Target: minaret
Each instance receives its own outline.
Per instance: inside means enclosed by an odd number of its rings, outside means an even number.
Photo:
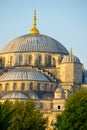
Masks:
[[[72,48],[70,48],[70,53],[69,54],[72,58],[73,55]]]
[[[33,26],[31,30],[30,29],[29,34],[39,34],[39,31],[36,27],[36,10],[34,10],[34,15],[33,22]]]

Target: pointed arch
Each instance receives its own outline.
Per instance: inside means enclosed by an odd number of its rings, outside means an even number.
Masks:
[[[13,85],[13,91],[17,90],[17,84],[15,82]]]
[[[37,90],[40,91],[40,85],[42,84],[38,83],[37,84]]]
[[[52,56],[48,55],[48,65],[51,66],[51,57]]]
[[[22,83],[21,86],[21,90],[25,90],[25,83]]]
[[[56,61],[54,57],[53,59],[53,65],[55,68],[56,65]]]
[[[19,55],[19,65],[23,65],[23,56],[21,55]]]
[[[2,58],[0,56],[0,67],[2,67]]]
[[[38,64],[41,65],[42,63],[42,56],[40,54],[38,57]]]
[[[14,65],[13,64],[13,56],[11,56],[10,59],[10,66]]]
[[[45,63],[48,67],[51,66],[51,55],[46,55],[45,58]]]
[[[2,90],[2,84],[0,84],[0,90]]]
[[[9,90],[10,86],[9,83],[6,83],[5,86],[5,90]]]
[[[29,55],[29,65],[32,65],[32,55]]]
[[[48,86],[46,82],[45,87],[45,91],[47,91],[47,88]]]
[[[33,85],[32,81],[29,85],[29,89],[32,90],[33,90]]]

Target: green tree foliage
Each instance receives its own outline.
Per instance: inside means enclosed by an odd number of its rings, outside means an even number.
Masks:
[[[9,101],[6,101],[2,104],[0,104],[0,130],[7,130],[9,126],[10,126],[12,122],[11,119],[13,115],[13,114],[15,111],[15,109],[8,109],[10,108],[10,104]]]
[[[57,130],[87,130],[87,89],[85,88],[81,89],[78,89],[73,93],[71,95],[68,99],[66,104],[65,109],[61,115],[57,115],[57,121],[55,125],[57,126],[55,127],[59,129]]]
[[[25,102],[20,102],[16,101],[14,104],[14,108],[15,108],[17,109],[14,116],[13,115],[12,122],[13,122],[9,128],[9,130],[45,130],[45,129],[47,126],[47,118],[44,118],[43,115],[39,110],[35,109],[35,104],[30,100],[29,100]]]

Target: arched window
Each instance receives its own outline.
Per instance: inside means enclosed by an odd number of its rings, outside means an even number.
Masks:
[[[44,105],[41,101],[40,103],[40,108],[43,108],[44,106]]]
[[[3,66],[6,66],[6,57],[3,57],[2,62]]]
[[[11,56],[10,59],[10,66],[14,65],[13,64],[13,56]]]
[[[48,67],[51,66],[51,56],[50,55],[46,55],[45,60],[46,67],[47,65]]]
[[[29,55],[29,65],[32,65],[32,55]]]
[[[29,85],[31,91],[32,89],[33,91],[33,83],[30,83],[30,87]]]
[[[53,65],[55,68],[56,65],[56,61],[54,57],[53,59]]]
[[[19,65],[23,65],[23,56],[21,54],[19,57]]]
[[[41,65],[42,63],[42,56],[40,54],[38,57],[38,64]]]
[[[51,84],[50,90],[53,91],[53,85]]]
[[[22,83],[21,86],[21,90],[24,90],[25,88],[25,83]]]
[[[58,110],[62,109],[61,108],[60,104],[59,106],[58,104]]]
[[[53,103],[50,103],[50,108],[53,109]]]
[[[10,83],[6,83],[5,86],[5,90],[9,90],[10,85],[8,84]]]
[[[47,91],[48,87],[47,89],[48,85],[46,83],[45,86],[45,91]]]
[[[15,91],[17,88],[17,84],[15,82],[13,85],[13,90]]]
[[[0,90],[2,90],[2,84],[0,84]]]
[[[0,67],[2,67],[2,58],[0,56]]]
[[[49,54],[48,59],[48,65],[51,66],[51,56]]]
[[[40,83],[38,83],[37,86],[37,90],[40,91]]]

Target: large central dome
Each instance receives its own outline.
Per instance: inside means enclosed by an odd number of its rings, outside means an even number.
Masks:
[[[20,52],[18,53],[23,52],[41,52],[54,53],[63,54],[67,55],[68,53],[67,49],[59,42],[56,40],[50,37],[45,35],[41,35],[39,31],[36,26],[36,11],[34,11],[34,17],[33,21],[34,19],[33,27],[34,28],[30,29],[29,34],[24,35],[15,39],[9,43],[2,49],[0,53],[11,53]]]
[[[68,51],[67,50],[61,43],[54,39],[48,36],[39,34],[38,35],[34,34],[26,34],[28,35],[24,35],[15,39],[5,46],[1,51],[1,53],[17,52],[48,52],[53,53],[64,54],[68,54]]]

